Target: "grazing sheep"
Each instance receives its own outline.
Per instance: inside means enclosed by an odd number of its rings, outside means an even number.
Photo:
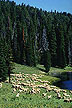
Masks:
[[[68,95],[65,93],[62,94],[66,97],[70,97],[70,95]]]
[[[2,83],[0,83],[0,88],[2,88]]]
[[[37,89],[34,89],[36,93],[40,93],[40,89],[39,88],[35,88]]]
[[[14,87],[13,91],[16,92],[16,89]]]
[[[27,92],[29,88],[24,88],[24,92]]]
[[[66,93],[68,91],[65,90],[61,90]]]
[[[30,94],[36,94],[36,91],[33,87],[32,90],[31,89]]]
[[[7,81],[6,79],[5,83],[9,83],[8,79]]]
[[[37,87],[42,88],[44,88],[44,85],[37,85]]]
[[[72,102],[72,98],[70,98],[70,102]]]
[[[72,93],[71,89],[70,92],[71,93]]]
[[[21,83],[21,85],[25,86],[29,86],[29,84],[25,83]]]
[[[18,85],[21,85],[20,81],[19,83],[18,81]]]
[[[44,83],[44,86],[50,86],[46,83]]]
[[[15,96],[18,97],[19,97],[19,93]]]
[[[56,88],[56,86],[51,85],[50,87],[52,88]]]
[[[16,85],[16,89],[20,89],[22,87],[20,85]]]
[[[19,92],[22,92],[24,90],[20,90],[19,88]]]
[[[55,89],[53,90],[57,93],[60,93],[60,89]]]
[[[32,76],[37,76],[37,74],[32,74]]]
[[[48,81],[43,81],[43,83],[51,83]]]
[[[29,88],[21,88],[22,91],[27,92]]]
[[[57,96],[60,100],[62,98],[60,94],[61,93],[57,93]]]
[[[48,100],[51,99],[51,96],[52,95],[48,96]]]
[[[44,93],[41,95],[45,97],[47,94],[48,93]]]
[[[14,85],[13,83],[12,87],[16,89],[20,89],[22,87],[19,85]]]
[[[46,86],[48,87],[45,87],[47,91],[50,91],[48,92],[52,91],[52,87],[51,89],[50,86]]]
[[[68,98],[64,97],[64,102],[72,102],[72,98]]]
[[[70,102],[70,99],[66,99],[65,97],[64,102]]]

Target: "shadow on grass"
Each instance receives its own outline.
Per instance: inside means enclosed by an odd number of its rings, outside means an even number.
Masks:
[[[43,72],[47,73],[48,72],[44,69],[38,67],[36,68]]]

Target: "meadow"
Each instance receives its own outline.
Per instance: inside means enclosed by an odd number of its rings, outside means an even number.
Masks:
[[[66,69],[51,68],[50,72],[49,73],[49,74],[44,72],[45,69],[44,68],[42,65],[37,65],[37,67],[30,67],[14,63],[14,67],[13,71],[11,75],[11,81],[10,85],[8,82],[8,78],[5,82],[2,82],[2,87],[0,89],[0,108],[72,108],[72,100],[69,101],[65,100],[66,99],[70,99],[70,98],[72,99],[72,91],[67,90],[63,90],[53,85],[53,83],[59,81],[60,79],[56,77],[53,77],[51,76],[53,72],[59,72],[57,73],[62,72],[71,71],[71,68],[69,67],[64,68]],[[60,96],[59,98],[58,94],[59,92]],[[16,86],[19,85],[21,86]]]

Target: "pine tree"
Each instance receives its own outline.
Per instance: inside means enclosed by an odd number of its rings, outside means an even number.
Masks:
[[[11,42],[12,38],[11,40],[11,32],[12,34],[11,29],[11,28],[10,24],[11,26],[10,21],[10,17],[8,15],[8,20],[7,29],[5,41],[5,47],[4,51],[6,62],[6,64],[8,68],[8,70],[9,82],[10,84],[10,77],[12,66],[12,55]]]
[[[65,46],[63,32],[63,28],[61,24],[60,23],[58,27],[58,31],[57,44],[58,48],[57,49],[57,61],[58,59],[57,63],[58,61],[58,66],[61,66],[59,67],[64,68],[66,66],[66,62],[65,51],[65,47],[63,46]]]
[[[36,60],[35,56],[36,58],[35,53],[35,49],[34,45],[35,39],[35,34],[33,24],[31,20],[29,30],[29,34],[27,35],[29,35],[27,40],[26,49],[26,59],[27,65],[32,66],[36,66]]]
[[[56,66],[57,62],[57,51],[56,53],[57,48],[56,37],[55,28],[53,24],[52,27],[50,37],[50,48],[51,58],[51,62],[52,66]]]
[[[49,72],[51,65],[51,56],[49,50],[45,51],[44,52],[44,66],[46,70],[46,72]]]
[[[0,38],[0,79],[2,80],[6,80],[6,79],[8,75],[8,68],[6,62],[4,51],[4,46],[5,48],[4,44],[4,40]]]
[[[42,38],[42,46],[43,56],[42,60],[43,58],[43,63],[47,73],[50,69],[51,65],[51,60],[50,53],[48,47],[49,46],[48,43],[47,39],[46,30],[45,26],[44,26]]]

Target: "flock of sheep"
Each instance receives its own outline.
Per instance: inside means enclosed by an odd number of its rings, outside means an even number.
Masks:
[[[13,92],[19,91],[18,92],[16,95],[16,97],[19,97],[21,92],[27,92],[31,94],[36,94],[41,92],[41,88],[47,89],[46,90],[46,92],[41,94],[43,95],[41,96],[46,97],[47,96],[48,98],[48,100],[52,98],[54,96],[51,95],[46,95],[48,94],[47,93],[52,91],[56,93],[56,98],[61,99],[65,100],[63,101],[66,102],[72,102],[72,99],[69,94],[72,94],[72,93],[71,89],[69,92],[70,92],[68,95],[67,90],[60,89],[57,87],[49,84],[51,83],[48,81],[43,81],[42,82],[41,77],[45,76],[43,75],[39,74],[41,75],[34,74],[30,75],[32,74],[27,74],[21,73],[23,74],[20,73],[18,74],[11,74],[11,83],[13,88]],[[0,83],[0,89],[2,87],[2,83]],[[8,82],[7,80],[6,82]]]

